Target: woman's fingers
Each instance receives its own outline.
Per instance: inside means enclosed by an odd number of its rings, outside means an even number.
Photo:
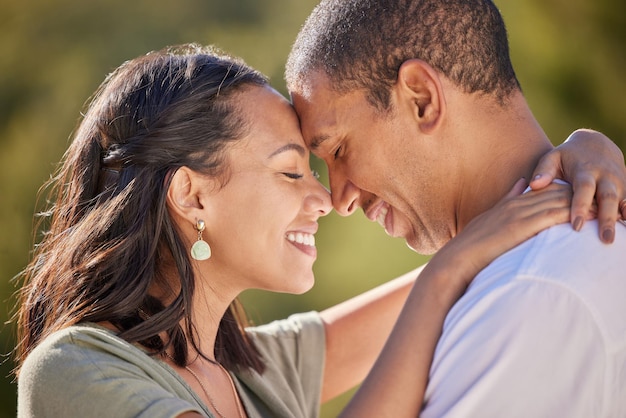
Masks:
[[[532,189],[537,190],[545,187],[556,178],[562,178],[572,184],[574,192],[571,208],[570,220],[575,230],[580,230],[591,212],[597,211],[599,234],[602,241],[609,244],[614,240],[616,220],[626,218],[626,207],[620,204],[626,196],[626,170],[623,153],[611,140],[604,135],[595,131],[582,129],[574,132],[565,142],[542,157],[533,174],[533,180],[529,183]]]

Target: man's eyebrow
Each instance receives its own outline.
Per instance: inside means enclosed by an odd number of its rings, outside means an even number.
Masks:
[[[273,152],[269,155],[268,159],[272,158],[277,155],[284,152],[291,151],[291,150],[296,151],[299,155],[303,157],[306,153],[306,151],[304,147],[299,144],[295,143],[289,143],[279,148]]]
[[[331,137],[328,135],[317,135],[312,138],[310,144],[308,145],[312,152],[318,149],[324,141],[328,140]]]

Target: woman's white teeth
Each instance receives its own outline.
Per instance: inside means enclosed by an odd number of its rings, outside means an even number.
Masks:
[[[309,246],[315,246],[315,238],[313,234],[303,233],[299,232],[293,233],[295,232],[289,232],[286,237],[289,241]]]
[[[388,207],[386,206],[384,206],[381,210],[377,217],[377,222],[383,227],[385,227],[385,219],[388,212]]]

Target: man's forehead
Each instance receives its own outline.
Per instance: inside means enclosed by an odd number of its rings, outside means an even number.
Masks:
[[[299,117],[302,134],[306,144],[312,152],[317,151],[322,143],[331,137],[333,129],[336,123],[336,115],[334,111],[333,103],[325,101],[319,98],[308,99],[298,95],[293,95],[292,99],[294,107]]]
[[[292,103],[299,117],[302,134],[307,145],[311,152],[316,153],[324,142],[339,135],[341,128],[341,121],[345,121],[349,110],[349,95],[337,93],[332,87],[331,81],[327,75],[321,71],[311,73],[299,86],[297,90],[291,92]]]
[[[308,101],[312,101],[317,94],[318,93],[327,89],[330,89],[331,85],[329,77],[322,71],[318,70],[312,70],[300,75],[296,84],[290,88],[290,94],[292,95],[296,94],[300,97]]]

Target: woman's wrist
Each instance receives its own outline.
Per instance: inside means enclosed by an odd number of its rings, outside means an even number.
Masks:
[[[434,257],[423,269],[414,287],[421,287],[412,293],[420,294],[422,298],[430,299],[439,306],[449,309],[462,296],[473,276],[469,278],[467,273],[463,273],[464,267],[460,267],[456,260]]]

